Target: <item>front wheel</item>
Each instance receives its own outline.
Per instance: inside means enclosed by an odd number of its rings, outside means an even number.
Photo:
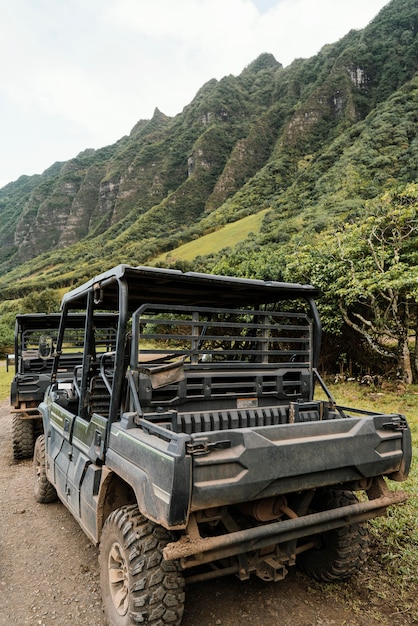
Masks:
[[[363,566],[367,559],[369,544],[369,535],[367,522],[355,522],[348,525],[325,532],[318,538],[317,547],[301,554],[298,558],[298,563],[303,571],[319,581],[328,582],[343,580],[353,575]],[[314,499],[313,506],[315,512],[328,510],[357,503],[357,498],[352,492],[339,490],[326,490],[317,494]]]
[[[33,465],[34,469],[34,492],[36,501],[43,504],[52,502],[57,499],[57,494],[54,486],[49,481],[46,474],[46,463],[45,440],[45,435],[41,435],[36,439],[34,451]]]
[[[14,414],[12,420],[12,433],[13,455],[16,460],[28,458],[32,457],[34,449],[34,421],[31,419],[24,419],[21,414]]]
[[[161,527],[152,523],[140,514],[136,505],[122,507],[111,513],[104,525],[100,546],[99,559],[102,595],[106,618],[111,626],[129,626],[142,623],[151,626],[180,626],[184,608],[184,578],[177,563],[163,560],[162,550],[171,539],[169,533]]]

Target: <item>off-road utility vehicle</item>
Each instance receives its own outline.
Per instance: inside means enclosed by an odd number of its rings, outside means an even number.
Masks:
[[[337,406],[317,371],[321,333],[313,286],[120,265],[64,295],[51,385],[40,408],[46,433],[37,439],[34,458],[36,499],[45,503],[59,496],[94,543],[100,545],[99,561],[104,609],[109,624],[181,624],[185,584],[234,573],[243,581],[253,574],[268,582],[284,579],[290,565],[298,564],[317,579],[331,581],[349,577],[365,562],[368,546],[367,519],[384,514],[388,506],[405,501],[405,493],[388,489],[385,478],[401,482],[407,477],[411,458],[410,432],[404,415],[369,412]],[[86,319],[83,362],[66,382],[58,379],[71,310],[84,310]],[[99,310],[118,313],[118,328],[114,350],[98,356],[95,316]],[[315,385],[322,398],[316,400]]]
[[[42,420],[38,407],[49,385],[59,324],[61,317],[59,313],[18,314],[15,321],[14,352],[13,358],[15,370],[15,374],[11,384],[10,395],[12,418],[12,437],[14,458],[19,459],[32,457],[36,436],[42,432]],[[57,373],[58,378],[68,379],[69,373],[73,372],[75,366],[81,364],[84,340],[85,315],[72,313],[67,320],[68,332],[69,336],[60,363],[60,367]],[[114,343],[117,317],[113,315],[96,315],[96,322],[102,335],[102,351],[108,351]]]

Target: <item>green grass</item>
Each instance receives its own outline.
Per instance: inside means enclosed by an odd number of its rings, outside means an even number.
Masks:
[[[267,210],[264,210],[227,225],[214,232],[187,243],[167,253],[165,253],[153,259],[154,263],[165,261],[174,261],[178,260],[191,261],[198,256],[216,253],[225,248],[229,247],[233,247],[238,243],[244,241],[250,233],[258,233]]]
[[[329,384],[330,390],[338,405],[387,413],[401,413],[405,415],[411,428],[413,449],[413,461],[408,479],[403,484],[387,480],[390,489],[402,489],[410,496],[406,503],[389,508],[385,517],[376,518],[370,522],[371,548],[367,569],[352,581],[339,585],[331,585],[327,593],[333,594],[340,599],[344,598],[353,610],[379,610],[367,605],[367,601],[359,608],[355,606],[353,588],[357,591],[356,598],[368,595],[381,600],[393,608],[393,614],[405,614],[418,621],[418,604],[416,593],[418,582],[417,558],[418,554],[418,385],[402,386],[387,383],[378,388],[361,386],[357,383]],[[381,624],[393,623],[390,618],[380,615]]]
[[[10,395],[10,386],[12,379],[14,375],[14,365],[9,366],[9,371],[6,371],[6,361],[0,361],[0,401],[8,399]]]

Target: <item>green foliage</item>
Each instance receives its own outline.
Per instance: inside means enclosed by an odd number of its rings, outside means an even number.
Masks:
[[[223,274],[248,278],[255,278],[265,280],[282,280],[284,267],[283,262],[279,254],[276,254],[274,249],[260,246],[255,243],[254,239],[250,238],[244,243],[236,247],[234,251],[225,256],[220,259],[215,258],[210,266],[212,272],[218,274]]]
[[[292,241],[294,252],[293,258],[286,264],[286,275],[311,281],[322,289],[327,308],[323,312],[326,330],[330,332],[342,331],[343,321],[360,334],[375,351],[383,357],[396,361],[397,375],[407,382],[412,382],[413,357],[410,353],[410,333],[417,323],[418,269],[418,185],[411,184],[368,203],[361,220],[347,223],[336,230],[329,227],[309,241],[300,239]]]
[[[14,335],[15,317],[18,312],[20,312],[20,303],[17,301],[7,301],[7,300],[0,303],[0,356],[3,356],[8,353],[13,353],[14,349]]]
[[[50,288],[39,291],[34,291],[23,298],[21,304],[21,313],[51,313],[59,310],[60,302],[60,298],[57,292]]]
[[[7,353],[11,353],[13,351],[14,333],[14,322],[15,316],[10,314],[6,315],[0,315],[0,355],[3,356]]]
[[[0,361],[0,401],[10,397],[10,387],[14,373],[14,367],[10,366],[6,370],[6,361]]]

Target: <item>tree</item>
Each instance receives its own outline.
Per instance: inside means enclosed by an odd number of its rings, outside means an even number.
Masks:
[[[388,194],[368,204],[367,212],[360,222],[346,224],[336,232],[329,230],[318,235],[313,246],[311,242],[301,246],[287,266],[287,273],[300,276],[322,288],[328,305],[328,315],[326,322],[335,332],[341,331],[337,310],[344,322],[360,334],[374,351],[385,358],[393,359],[396,365],[397,377],[407,383],[411,383],[417,377],[418,367],[417,329],[418,267],[418,185],[410,184],[402,190]],[[415,340],[411,350],[411,335]]]
[[[8,352],[13,350],[14,332],[14,323],[15,315],[11,313],[1,314],[0,321],[0,355],[3,356]]]
[[[34,291],[22,299],[22,313],[51,313],[59,310],[60,302],[60,298],[57,292],[54,289],[48,288],[42,291]]]

